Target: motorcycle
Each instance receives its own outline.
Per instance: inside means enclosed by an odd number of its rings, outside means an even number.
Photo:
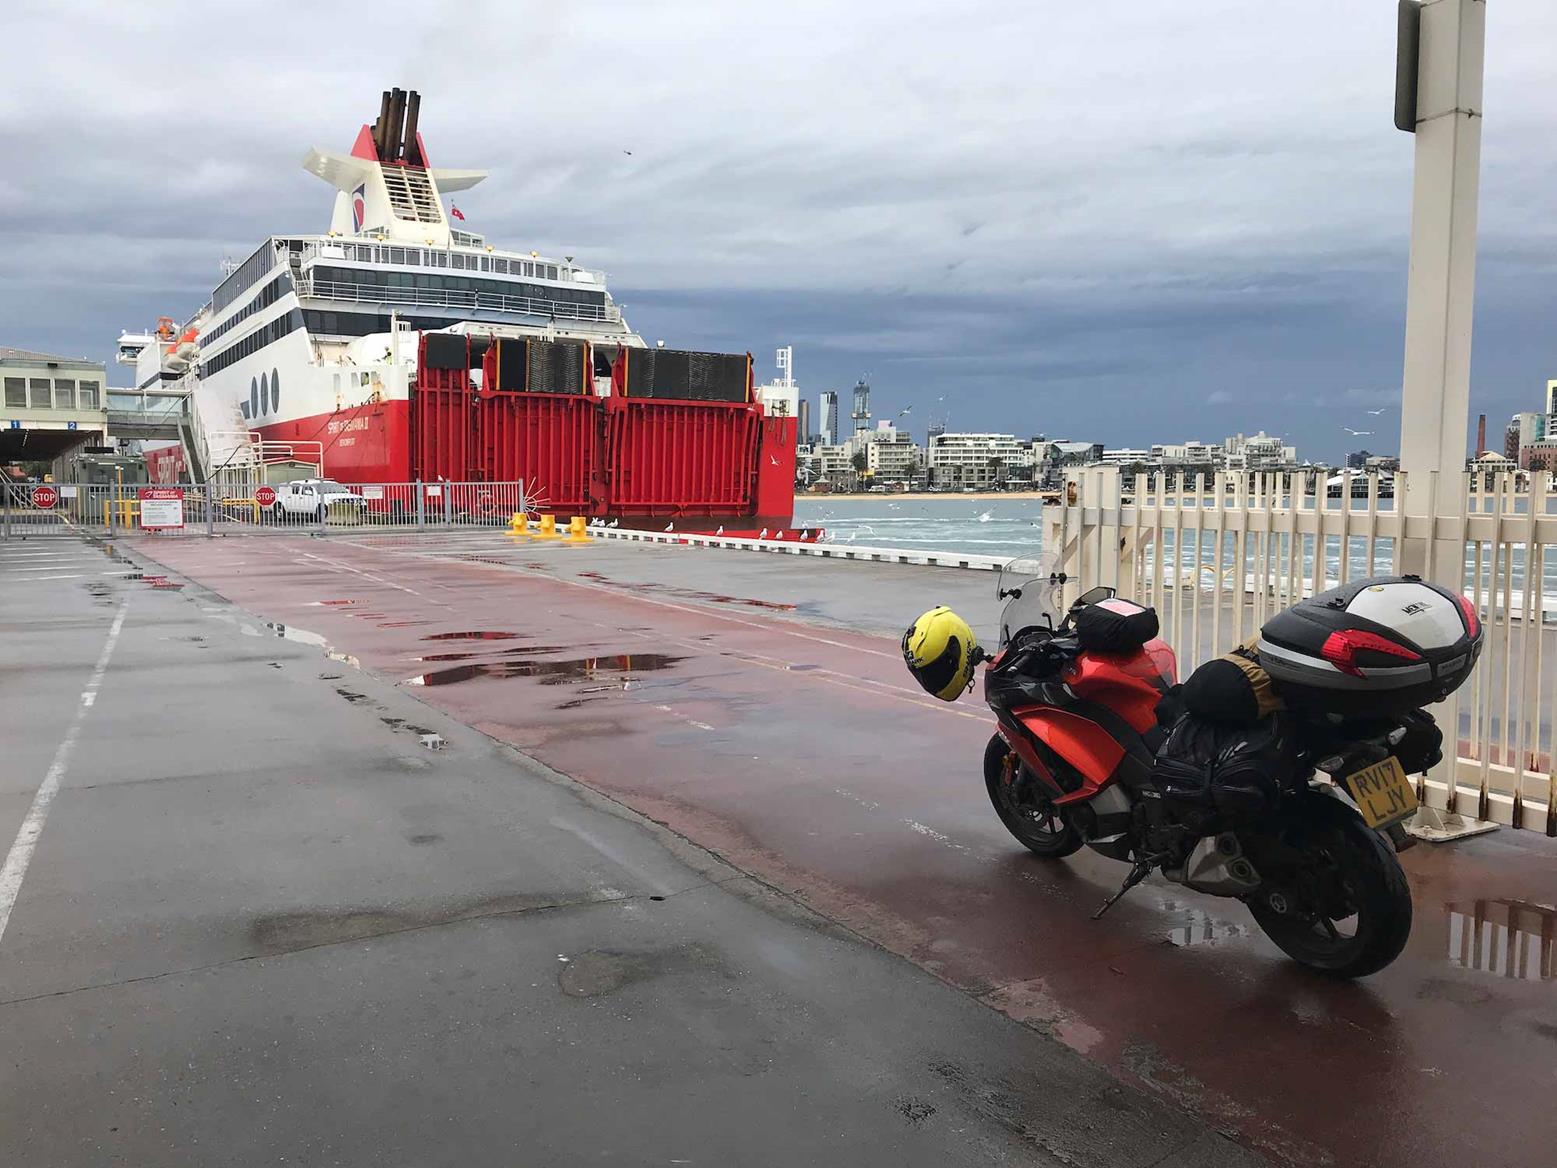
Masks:
[[[1398,755],[1406,753],[1417,771],[1436,761],[1441,736],[1425,711],[1414,709],[1361,720],[1321,716],[1284,718],[1218,737],[1206,753],[1231,775],[1239,758],[1262,773],[1212,793],[1181,790],[1160,753],[1170,736],[1204,733],[1193,720],[1176,720],[1177,662],[1173,649],[1156,635],[1156,614],[1116,599],[1113,588],[1091,589],[1067,607],[1061,603],[1066,580],[1049,560],[1016,560],[1000,572],[996,593],[1004,604],[997,650],[991,658],[973,645],[971,664],[985,664],[985,697],[998,725],[984,753],[984,778],[994,810],[1015,839],[1037,856],[1056,861],[1085,847],[1130,866],[1122,885],[1094,914],[1095,920],[1152,872],[1198,892],[1241,900],[1273,943],[1302,965],[1345,979],[1385,968],[1404,949],[1412,924],[1412,896],[1396,853],[1416,842],[1402,830],[1418,799]],[[1084,646],[1077,617],[1110,608],[1150,614],[1151,638],[1127,650],[1102,652]],[[1467,608],[1474,644],[1465,673],[1479,650],[1479,631]]]

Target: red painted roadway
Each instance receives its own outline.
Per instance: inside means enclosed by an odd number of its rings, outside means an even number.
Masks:
[[[987,805],[979,770],[990,722],[974,698],[947,707],[912,689],[891,640],[802,623],[755,606],[708,605],[667,590],[649,595],[548,573],[547,552],[506,552],[494,536],[496,563],[433,561],[408,550],[301,539],[163,542],[137,549],[269,620],[310,629],[372,671],[416,687],[422,699],[653,817],[995,1007],[1220,1123],[1266,1153],[1299,1165],[1552,1165],[1557,1091],[1557,913],[1557,852],[1545,838],[1511,832],[1405,854],[1418,913],[1408,954],[1365,983],[1336,984],[1295,969],[1256,931],[1242,907],[1151,881],[1096,924],[1087,919],[1124,870],[1086,852],[1058,864],[1033,859],[1009,839]]]

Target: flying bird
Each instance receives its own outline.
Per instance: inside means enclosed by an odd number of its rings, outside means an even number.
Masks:
[[[897,416],[902,417],[907,416],[911,412],[912,406],[908,406],[900,411]]]
[[[1368,436],[1372,434],[1372,431],[1355,430],[1345,426],[1340,427],[1352,436]]]
[[[632,151],[624,149],[623,150],[624,155],[632,156]]]
[[[1383,408],[1367,411],[1370,415],[1377,416],[1382,414],[1388,411],[1389,407],[1383,407]]]

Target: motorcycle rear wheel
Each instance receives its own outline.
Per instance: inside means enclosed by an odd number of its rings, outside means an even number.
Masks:
[[[1304,847],[1313,851],[1317,861],[1307,893],[1287,889],[1261,890],[1247,901],[1256,922],[1272,941],[1296,962],[1338,978],[1362,977],[1386,967],[1401,953],[1410,935],[1413,913],[1409,885],[1393,849],[1351,809],[1326,795],[1309,799],[1309,814],[1299,829]]]
[[[984,769],[987,791],[997,814],[1010,833],[1031,852],[1043,858],[1058,859],[1071,855],[1082,847],[1084,841],[1063,811],[1044,798],[1013,800],[1005,780],[1006,760],[1012,749],[999,735],[994,735],[987,746],[984,758]],[[1024,785],[1027,791],[1035,791],[1037,779]],[[1013,765],[1020,766],[1020,762],[1013,760]]]

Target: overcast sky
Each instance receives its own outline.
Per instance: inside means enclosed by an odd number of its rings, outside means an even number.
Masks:
[[[1398,417],[1364,412],[1398,402],[1413,139],[1392,127],[1395,0],[913,2],[621,3],[320,4],[11,3],[0,61],[0,343],[107,358],[119,329],[195,311],[215,285],[222,256],[245,257],[266,234],[326,229],[332,191],[299,167],[309,145],[345,150],[391,84],[422,91],[422,133],[434,164],[490,168],[487,182],[456,197],[470,227],[501,246],[538,250],[604,269],[637,332],[673,347],[751,350],[766,372],[775,346],[790,342],[806,396],[870,376],[876,415],[949,413],[951,425],[1141,445],[1264,428],[1298,442],[1300,456],[1336,458],[1350,445],[1340,426],[1376,423],[1375,452],[1398,448]],[[1557,266],[1557,7],[1548,0],[1490,0],[1473,404],[1498,432],[1512,410],[1535,407],[1557,366],[1553,276]]]

